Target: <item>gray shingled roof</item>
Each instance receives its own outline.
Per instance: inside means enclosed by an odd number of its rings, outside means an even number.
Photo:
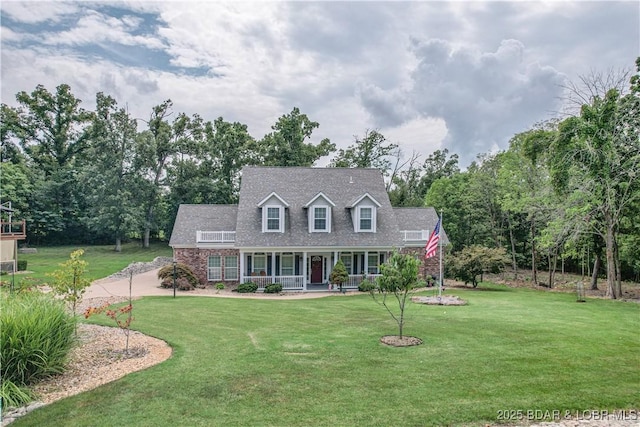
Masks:
[[[431,234],[438,220],[438,215],[433,207],[419,208],[416,207],[412,208],[393,208],[400,230],[410,230],[414,231],[421,230],[428,230]],[[441,237],[443,245],[448,245],[449,241],[444,228],[441,223]]]
[[[238,209],[238,205],[221,205],[203,204],[199,205],[191,204],[180,204],[169,243],[170,246],[192,246],[196,244],[196,231],[235,231],[236,227],[236,221]]]
[[[402,246],[400,230],[433,230],[437,221],[436,211],[432,208],[391,208],[383,178],[379,170],[373,169],[278,167],[252,167],[243,168],[239,205],[180,205],[169,244],[173,246],[196,246],[196,231],[236,231],[236,247],[396,247]],[[355,233],[348,206],[367,193],[382,205],[377,210],[377,233]],[[285,233],[263,233],[261,211],[257,204],[274,192],[289,204],[285,214]],[[309,233],[306,205],[321,192],[333,202],[331,233]],[[442,233],[443,244],[449,243],[443,226]]]
[[[397,223],[386,190],[384,181],[380,171],[375,169],[282,167],[245,167],[242,172],[242,177],[236,229],[236,247],[354,247],[397,247],[402,243]],[[376,199],[381,205],[377,210],[377,231],[373,233],[355,233],[348,205],[366,193]],[[263,233],[261,211],[256,205],[273,191],[290,205],[285,212],[285,233]],[[320,192],[327,196],[335,205],[332,209],[331,233],[309,233],[306,204]]]

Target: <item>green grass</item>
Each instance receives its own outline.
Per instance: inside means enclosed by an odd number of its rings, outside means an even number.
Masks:
[[[119,426],[392,426],[479,425],[496,421],[499,410],[575,411],[580,410],[640,408],[640,356],[640,304],[599,300],[577,303],[573,294],[548,293],[492,286],[491,290],[447,290],[468,300],[468,306],[454,307],[410,305],[405,333],[423,338],[423,345],[405,348],[390,348],[379,344],[380,336],[397,333],[397,324],[368,295],[327,297],[321,299],[284,301],[185,297],[148,297],[135,302],[133,326],[145,333],[165,339],[175,349],[171,360],[93,390],[41,408],[16,422],[14,426]]]
[[[68,260],[71,253],[77,249],[84,249],[83,259],[89,263],[87,270],[87,278],[92,280],[103,278],[123,269],[132,262],[148,262],[159,256],[165,256],[172,257],[172,249],[165,243],[159,243],[151,244],[147,250],[138,243],[123,244],[122,252],[118,253],[114,251],[114,245],[96,246],[74,246],[38,247],[36,254],[19,254],[19,259],[28,261],[27,269],[30,273],[16,276],[16,280],[28,276],[45,282],[51,278],[46,275],[60,268],[59,264]]]

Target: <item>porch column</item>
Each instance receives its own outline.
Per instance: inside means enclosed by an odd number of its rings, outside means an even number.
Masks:
[[[302,259],[303,267],[302,265],[303,285],[303,290],[307,292],[307,253],[305,250],[303,253]]]
[[[244,283],[245,267],[245,254],[241,250],[239,254],[240,272],[239,279],[239,283]]]
[[[365,251],[364,256],[364,274],[367,275],[368,275],[368,251]]]
[[[272,252],[272,258],[271,267],[272,272],[271,277],[271,283],[275,283],[276,269],[276,252]]]
[[[338,251],[334,251],[333,267],[334,266],[337,264],[338,260]]]

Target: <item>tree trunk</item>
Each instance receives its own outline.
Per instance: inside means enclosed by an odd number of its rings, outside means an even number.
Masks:
[[[507,219],[509,231],[511,247],[512,261],[513,272],[514,276],[514,280],[517,280],[517,263],[516,258],[515,243],[511,221],[509,215],[507,215]]]
[[[150,231],[151,231],[149,226],[146,226],[144,231],[143,238],[143,248],[149,248],[150,244],[149,242],[150,240]]]
[[[600,269],[601,260],[599,254],[596,254],[594,261],[593,273],[591,277],[591,290],[598,290],[597,282],[598,280],[598,272]]]
[[[554,249],[554,250],[551,256],[550,261],[549,272],[550,270],[549,279],[549,287],[550,289],[554,287],[555,283],[555,275],[557,267],[557,249]]]
[[[120,236],[116,237],[115,247],[114,251],[120,253],[122,250],[122,241]]]
[[[617,240],[614,235],[614,256],[615,268],[616,272],[615,283],[616,293],[617,297],[622,297],[621,280],[621,270],[619,254],[618,249]]]
[[[616,270],[614,252],[614,229],[611,223],[609,214],[605,212],[606,234],[605,238],[606,250],[606,268],[607,292],[607,296],[612,299],[616,299],[618,296],[616,286]]]
[[[530,230],[531,230],[531,250],[532,272],[532,282],[535,286],[538,283],[537,278],[536,255],[535,234],[535,223],[532,219]]]

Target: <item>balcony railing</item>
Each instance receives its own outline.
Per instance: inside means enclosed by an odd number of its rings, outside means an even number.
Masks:
[[[428,240],[429,236],[429,230],[404,230],[400,232],[403,234],[403,241],[424,241]]]
[[[196,239],[197,243],[231,243],[235,242],[236,231],[197,231]]]
[[[4,240],[21,240],[26,239],[26,221],[23,221],[17,222],[0,222],[0,238]]]

